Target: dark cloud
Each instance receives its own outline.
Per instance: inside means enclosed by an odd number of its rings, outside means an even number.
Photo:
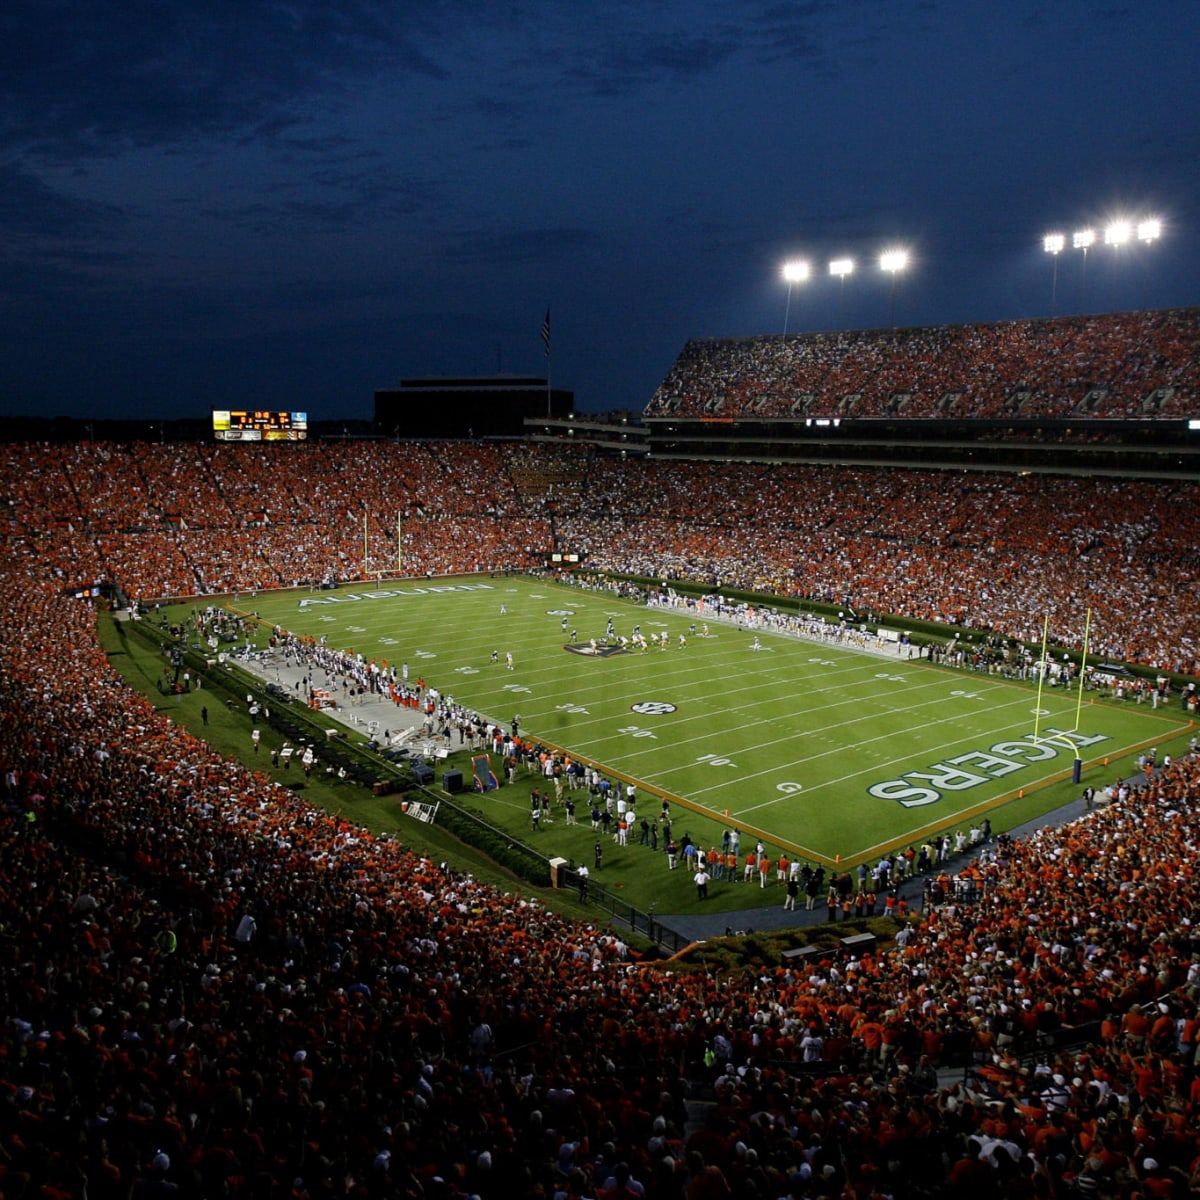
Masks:
[[[612,61],[629,74],[658,83],[664,80],[681,79],[688,80],[707,74],[730,59],[739,49],[739,41],[732,38],[718,38],[711,36],[699,36],[681,31],[664,38],[646,41],[639,45],[612,48],[609,55]]]
[[[793,61],[803,61],[809,69],[822,64],[829,68],[834,66],[826,46],[841,26],[836,16],[840,12],[844,23],[847,9],[825,0],[816,0],[810,3],[769,4],[751,16],[748,24],[753,36],[753,44],[756,60],[766,62],[776,61],[782,56],[787,56]]]
[[[409,7],[366,0],[287,4],[201,0],[175,4],[146,0],[16,0],[0,8],[0,146],[31,148],[44,157],[113,153],[127,147],[289,128],[303,120],[304,106],[320,96],[328,102],[349,90],[354,76],[382,70],[443,81],[449,74],[429,51],[413,43],[413,30],[420,27]]]
[[[438,188],[431,182],[396,178],[386,169],[328,163],[305,174],[303,182],[289,181],[261,193],[261,198],[249,203],[228,202],[200,209],[201,214],[223,223],[263,233],[287,227],[291,235],[324,231],[329,232],[359,229],[424,212],[435,213],[438,208]]]
[[[595,231],[579,228],[547,228],[503,231],[462,231],[447,239],[445,254],[447,260],[458,265],[509,265],[526,262],[546,262],[563,259],[567,255],[593,252],[603,247],[603,238]]]
[[[123,213],[119,206],[73,196],[60,189],[53,188],[15,162],[0,163],[0,245],[10,253],[15,249],[79,240],[94,235]]]

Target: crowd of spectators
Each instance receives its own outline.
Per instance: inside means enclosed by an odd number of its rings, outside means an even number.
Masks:
[[[1003,322],[992,324],[806,334],[750,338],[689,341],[647,407],[645,416],[768,418],[842,417],[847,418],[1149,418],[1192,415],[1197,398],[1195,347],[1200,331],[1200,308]]]
[[[12,553],[38,558],[68,586],[114,580],[134,599],[173,595],[202,595],[331,582],[396,573],[422,575],[504,568],[523,569],[542,564],[552,535],[548,518],[519,494],[507,467],[510,448],[484,443],[315,442],[279,444],[0,445],[0,474],[7,490],[1,528]],[[546,450],[540,457],[553,464],[563,452]]]
[[[904,924],[893,947],[746,972],[678,971],[634,960],[610,930],[556,916],[533,897],[498,892],[226,761],[125,686],[101,653],[84,587],[107,581],[135,599],[318,584],[394,572],[417,575],[539,567],[555,543],[587,552],[590,567],[824,600],[1038,639],[1045,613],[1056,641],[1079,646],[1090,608],[1094,654],[1196,673],[1200,506],[1195,483],[594,459],[578,447],[482,443],[317,442],[292,445],[0,445],[3,636],[0,657],[0,1194],[53,1200],[380,1197],[628,1197],[685,1200],[722,1196],[849,1200],[1183,1197],[1200,1189],[1200,902],[1195,884],[1200,758],[1193,749],[1076,823],[995,845],[964,886],[948,879],[923,917]],[[688,345],[650,411],[730,415],[1161,415],[1190,406],[1197,311]],[[975,1066],[951,1087],[939,1087],[938,1069],[965,1051]],[[688,1121],[687,1100],[712,1096],[705,1122]]]
[[[541,566],[553,544],[587,552],[590,567],[817,599],[990,629],[1036,642],[1048,612],[1054,640],[1079,646],[1090,607],[1093,653],[1195,673],[1200,506],[1195,483],[594,459],[578,447],[491,443],[314,443],[291,445],[0,445],[3,627],[0,667],[0,1194],[53,1200],[380,1197],[750,1197],[871,1200],[1185,1196],[1200,1189],[1200,902],[1195,884],[1200,758],[1193,749],[1076,823],[995,845],[967,881],[938,881],[940,900],[879,951],[745,972],[677,971],[635,960],[611,931],[555,915],[534,898],[500,892],[309,804],[256,772],[226,761],[125,686],[101,653],[84,585],[114,582],[133,599],[318,584],[396,571],[417,575]],[[862,414],[1008,413],[1153,415],[1195,400],[1187,370],[1196,312],[690,345],[651,407],[663,412],[835,415],[845,395]],[[938,1087],[938,1069],[965,1051],[975,1066],[951,1087]],[[707,1121],[688,1121],[687,1100],[711,1095]]]
[[[98,649],[90,601],[69,598],[34,557],[6,559],[0,679],[0,733],[0,889],[3,1026],[0,1041],[0,1191],[11,1197],[599,1196],[700,1197],[720,1195],[878,1200],[981,1192],[988,1196],[1183,1195],[1200,1185],[1200,1008],[1194,873],[1200,758],[1186,754],[1154,773],[1151,785],[1067,828],[1045,831],[990,854],[973,904],[953,889],[889,950],[744,973],[675,972],[630,960],[612,933],[554,915],[535,900],[498,892],[332,815],[216,754],[124,686]],[[948,1091],[937,1087],[937,1067],[966,1046],[979,1068]],[[686,1100],[709,1086],[714,1101],[703,1127],[688,1125]],[[1099,1036],[1085,1047],[1056,1048],[1062,1030],[1093,1025]]]
[[[555,528],[563,543],[587,551],[589,566],[665,580],[687,580],[853,606],[1040,641],[1043,619],[1049,614],[1052,641],[1082,649],[1088,610],[1092,610],[1090,650],[1098,655],[1194,674],[1200,671],[1200,645],[1195,637],[1199,492],[1193,483],[887,470],[812,466],[645,462],[610,465],[578,515],[559,513]]]
[[[412,576],[541,567],[554,547],[586,553],[588,566],[671,581],[683,580],[839,604],[1039,641],[1047,613],[1054,642],[1081,649],[1090,608],[1092,652],[1183,674],[1200,672],[1196,595],[1200,572],[1200,491],[1194,482],[789,465],[620,460],[561,445],[368,442],[294,445],[0,446],[0,468],[7,487],[3,534],[8,555],[67,587],[113,581],[133,600],[332,583],[399,573]]]

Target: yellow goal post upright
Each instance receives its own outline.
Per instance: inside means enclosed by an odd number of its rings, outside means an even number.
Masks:
[[[1048,652],[1048,635],[1049,613],[1044,618],[1042,643],[1038,677],[1038,686],[1033,737],[1034,742],[1045,741],[1065,747],[1074,754],[1073,782],[1078,784],[1081,778],[1082,762],[1078,751],[1079,745],[1072,735],[1079,734],[1082,715],[1083,701],[1090,636],[1090,627],[1092,612],[1090,606],[1086,611],[1084,639],[1078,681],[1075,723],[1071,731],[1056,731],[1043,737],[1040,733],[1040,724],[1043,711],[1042,698],[1049,663]]]

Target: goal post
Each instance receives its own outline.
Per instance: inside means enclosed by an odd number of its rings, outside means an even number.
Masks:
[[[1083,646],[1080,664],[1079,681],[1074,731],[1078,731],[1080,727],[1083,702],[1083,697],[1089,648],[1090,630],[1092,611],[1090,607],[1086,611],[1085,626]]]
[[[1042,709],[1042,696],[1049,664],[1048,649],[1048,635],[1049,613],[1044,618],[1038,679],[1038,687],[1033,738],[1035,742],[1043,741],[1061,746],[1071,751],[1074,756],[1073,783],[1081,782],[1082,761],[1079,755],[1079,744],[1071,735],[1079,734],[1082,717],[1083,699],[1090,639],[1090,627],[1092,612],[1090,606],[1086,611],[1084,636],[1078,681],[1075,721],[1071,731],[1057,731],[1043,737],[1040,732]]]
[[[1042,700],[1048,665],[1048,657],[1047,653],[1048,637],[1049,611],[1044,616],[1040,655],[1038,666],[1038,683],[1034,717],[1033,739],[1035,743],[1039,741],[1040,727],[1042,711]]]

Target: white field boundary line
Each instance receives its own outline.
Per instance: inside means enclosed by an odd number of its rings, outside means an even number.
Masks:
[[[843,657],[849,662],[864,658],[874,660],[849,670],[838,670],[837,674],[843,677],[858,674],[878,665],[880,661],[891,661],[902,667],[912,665],[923,667],[931,666],[925,659],[915,662],[860,646],[847,646],[832,639],[808,635],[798,631],[782,631],[763,628],[760,632],[776,638],[807,642],[811,645],[831,651]],[[737,749],[737,754],[752,754],[780,743],[800,737],[812,738],[826,736],[839,729],[844,729],[870,717],[861,717],[852,722],[843,722],[811,728],[780,738]],[[739,784],[767,775],[777,775],[782,771],[793,770],[833,754],[844,754],[847,746],[844,742],[838,746],[804,758],[774,765],[765,770],[748,775],[740,775],[738,779]],[[588,756],[599,760],[609,756],[592,753],[593,748],[619,738],[623,741],[628,741],[628,734],[617,734],[595,739],[580,739],[573,735],[571,740],[581,753],[587,750]],[[900,759],[886,760],[861,771],[842,776],[836,781],[813,785],[808,794],[858,775],[883,771],[894,763],[907,760],[911,755]],[[655,784],[660,780],[683,771],[695,770],[695,763],[686,763],[641,776],[646,783]],[[744,711],[761,712],[761,705],[730,706],[700,699],[698,703],[709,709],[728,714]],[[909,693],[949,682],[954,677],[934,668],[936,675],[928,684],[908,685]],[[662,747],[649,746],[644,750],[632,750],[617,756],[622,766],[633,759],[660,752]],[[768,723],[775,724],[782,720],[795,719],[812,714],[812,708],[808,706],[803,709],[785,713],[774,713]],[[712,744],[713,734],[709,731],[697,736],[671,742],[673,746],[686,746],[693,743]],[[956,713],[941,720],[926,723],[914,727],[914,731],[929,729],[962,718],[963,713]],[[843,682],[807,692],[809,696],[841,691],[852,684]],[[897,711],[915,711],[933,704],[945,703],[948,698],[943,696],[936,699],[922,702]],[[984,686],[988,690],[993,691],[1005,687],[1017,687],[1011,681],[990,679]],[[658,729],[668,734],[671,728],[698,718],[692,717],[657,724]],[[673,617],[679,623],[689,622],[692,617],[678,615],[676,611],[659,609],[648,609],[649,612],[656,612]],[[725,729],[734,732],[760,726],[765,722],[759,715],[756,720]],[[691,795],[698,796],[721,791],[731,785],[719,783],[712,786],[700,789]],[[826,706],[824,711],[847,704],[861,704],[861,697],[848,697],[836,705]],[[900,735],[891,734],[856,742],[858,746],[869,745],[878,740],[893,739]],[[782,796],[742,811],[749,812],[778,803],[788,797]],[[761,692],[761,684],[756,681],[743,688],[734,689],[735,693],[739,691]],[[577,735],[585,732],[583,728],[590,722],[572,722],[572,733]],[[720,624],[735,625],[734,621],[712,616],[710,618]],[[527,726],[532,721],[536,723],[537,711],[531,716],[528,712],[523,719]],[[586,705],[587,699],[576,694],[571,703]],[[955,745],[965,743],[970,737],[965,737],[954,743],[950,743],[947,748],[952,750]],[[596,718],[594,724],[608,724],[613,718]],[[548,717],[562,710],[556,709],[543,710]],[[731,693],[727,689],[721,692],[721,697],[728,697]],[[751,626],[739,625],[740,630],[746,631]],[[1022,697],[1012,703],[1020,703],[1029,698]],[[1003,726],[1002,729],[1018,728],[1016,726]],[[651,650],[650,655],[664,652]],[[677,653],[676,648],[671,645],[670,650]],[[807,665],[822,665],[811,661]],[[504,676],[514,674],[505,670]],[[880,673],[874,671],[872,678]],[[502,686],[501,691],[506,693],[506,689]],[[518,696],[512,695],[515,702]],[[555,675],[561,674],[557,669]]]
[[[712,622],[747,634],[756,633],[774,639],[806,643],[815,647],[867,656],[883,661],[901,663],[913,661],[901,656],[897,644],[889,643],[884,646],[854,644],[836,636],[824,636],[800,630],[781,630],[756,621],[749,623],[710,613],[701,618],[693,609],[652,606],[638,607],[631,604],[623,611],[612,609],[601,613],[605,620],[611,615],[621,617],[638,614],[630,626],[665,616],[680,629],[672,633],[671,649],[676,651],[675,640],[677,633],[693,623]],[[496,592],[447,592],[438,594],[440,599],[464,603],[492,604]],[[514,629],[536,625],[541,628],[547,614],[539,613],[532,616],[519,612],[512,612],[505,615],[514,618],[509,625]],[[489,656],[495,637],[468,636],[468,644],[485,646],[484,654]],[[356,611],[347,617],[356,621],[364,615]],[[584,606],[576,601],[573,605],[577,614]],[[703,644],[704,640],[698,633],[694,641]],[[559,607],[569,607],[565,597]],[[587,641],[592,636],[589,631],[582,640]],[[578,594],[568,590],[566,594],[573,597]],[[385,630],[381,636],[391,636]],[[545,600],[556,603],[543,595]],[[376,611],[384,611],[381,605]],[[606,598],[611,606],[612,599]]]
[[[547,736],[562,737],[561,730],[547,728],[548,722],[559,719],[571,708],[609,700],[612,686],[581,691],[552,683],[530,684],[528,673],[506,671],[502,662],[487,669],[495,674],[495,683],[485,691],[471,695],[468,706],[484,712],[510,705],[519,707],[525,727],[534,736],[539,730]],[[656,730],[666,733],[698,720],[711,720],[714,715],[746,712],[759,714],[750,725],[763,723],[762,702],[731,707],[725,703],[702,696],[685,702],[689,712],[655,717]],[[616,718],[612,715],[571,714],[571,736],[587,739],[591,727],[609,729],[614,719],[636,720],[638,715],[630,712],[628,718]],[[631,692],[640,687],[639,699],[661,699],[669,695],[670,683],[659,689],[652,684],[639,685],[633,680],[629,686]],[[462,702],[462,691],[474,692],[473,684],[464,680],[462,687],[456,689],[454,682],[438,691]],[[762,681],[752,681],[742,688],[722,691],[720,695],[725,698],[738,693],[762,694]],[[563,698],[551,707],[538,704],[538,689],[546,687]],[[842,684],[808,691],[809,697],[829,692],[840,693],[849,687],[859,686],[853,681],[843,679]],[[811,711],[807,707],[782,715],[794,719]],[[712,679],[710,668],[701,675],[704,682]],[[514,691],[512,685],[529,690]],[[677,688],[689,686],[675,682]]]
[[[837,651],[846,659],[846,665],[825,666],[823,662],[811,661],[801,665],[814,668],[814,676],[799,677],[789,670],[791,677],[802,682],[820,680],[823,686],[805,692],[810,696],[819,696],[832,692],[836,693],[858,685],[853,676],[864,675],[862,682],[869,684],[880,675],[877,662],[851,648]],[[728,699],[746,693],[761,695],[763,684],[760,676],[756,675],[743,686],[732,688],[722,685],[715,694],[687,701],[692,709],[703,708],[712,713],[728,714],[744,711],[761,713],[762,701],[741,706],[728,704]],[[594,685],[568,688],[551,681],[551,690],[570,693],[570,704],[584,707],[595,700],[606,700],[613,690],[611,676],[607,681],[597,680]],[[711,683],[713,676],[713,663],[700,660],[693,670],[684,673],[674,672],[670,678],[661,682],[662,688],[688,688],[686,674],[696,674],[703,683]],[[513,682],[531,688],[530,698],[537,701],[532,687],[545,684],[543,673],[536,670],[519,672],[520,680],[508,678],[512,673],[502,672],[506,681],[493,690],[503,693],[509,690],[506,685]],[[539,716],[554,717],[560,709],[535,707],[527,699],[525,718],[527,724]],[[691,718],[685,715],[658,722],[661,728],[668,729]],[[629,680],[629,688],[642,687],[649,693],[656,683]],[[572,727],[585,733],[589,721],[574,722]],[[556,668],[551,674],[551,680],[557,680],[566,672]],[[606,724],[612,718],[596,718],[593,724]],[[933,668],[937,678],[944,680],[947,676]],[[785,716],[807,712],[811,706]],[[730,673],[722,670],[721,679],[727,679]],[[489,663],[486,670],[494,672],[496,667]],[[998,681],[992,680],[989,686],[995,686]],[[648,695],[643,698],[661,698]]]
[[[904,736],[893,731],[855,742],[852,747],[843,742],[828,749],[748,774],[738,774],[737,785],[743,787],[755,780],[768,776],[777,777],[790,770],[798,770],[832,756],[845,756],[850,749],[857,749],[883,742],[902,740]],[[805,788],[805,796],[863,775],[884,773],[897,764],[909,761],[913,755],[906,754],[872,762],[860,770],[839,774],[837,778]],[[926,721],[911,727],[912,733],[923,733],[963,720],[962,712],[955,712],[933,720]],[[979,735],[965,735],[943,745],[943,753],[951,752],[959,745],[971,746],[979,741]],[[689,792],[689,799],[726,788],[731,784],[718,784]],[[999,731],[1028,730],[1028,721],[1024,719],[998,727]],[[673,774],[682,769],[694,770],[696,765],[692,763],[683,768],[670,768],[647,779],[648,783],[656,783],[661,776]],[[910,707],[909,711],[946,703],[945,697]],[[1022,704],[1020,699],[1006,705],[992,706],[990,711],[994,713]],[[794,734],[765,745],[771,745],[805,736]],[[1000,732],[994,736],[1002,737],[1004,733]]]
[[[792,730],[783,736],[764,741],[729,749],[727,754],[751,755],[789,740],[825,738],[863,723],[877,721],[878,713],[861,714],[862,697],[847,697],[841,701],[818,708],[776,713],[767,718],[761,717],[736,725],[725,725],[718,736],[709,731],[696,736],[673,740],[671,745],[683,747],[696,743],[710,747],[719,738],[723,742],[740,732],[760,728],[764,725],[775,727],[788,720],[799,720],[850,706],[855,708],[856,714],[852,719],[825,723]],[[942,692],[936,696],[903,706],[893,705],[888,710],[893,713],[914,713],[929,707],[949,703],[954,698]],[[912,696],[948,682],[944,677],[920,684],[906,686],[906,694]],[[623,761],[654,753],[654,746],[641,750],[632,750],[622,756]],[[586,744],[595,745],[629,735],[611,734]],[[661,775],[692,768],[693,764],[663,768]],[[843,739],[834,750],[822,753],[845,753],[848,744]],[[1012,705],[1028,703],[1030,698],[1023,696],[1010,701]],[[855,741],[854,745],[868,745],[877,739]],[[893,738],[904,737],[903,733],[893,731],[889,736]],[[964,715],[960,710],[955,713],[953,719],[961,720]],[[914,732],[923,729],[925,725],[915,725]],[[798,763],[779,764],[785,768]],[[1010,706],[1006,704],[993,707],[1004,708]],[[806,756],[800,763],[810,761]]]
[[[688,791],[689,799],[721,791],[731,786],[741,787],[749,781],[766,776],[777,776],[782,772],[802,767],[834,755],[844,755],[849,749],[904,737],[893,732],[856,742],[852,748],[844,743],[788,763],[778,764],[766,770],[738,775],[737,780]],[[807,796],[868,774],[882,772],[911,759],[912,754],[874,762],[859,770],[840,774],[836,778],[806,786],[803,794]],[[1015,733],[1018,739],[1028,735],[1028,723],[1023,720],[998,727],[986,737],[1003,739],[1006,734]],[[959,746],[974,748],[979,739],[978,734],[968,734],[942,744],[943,758]],[[914,731],[922,731],[962,720],[963,714],[959,712],[913,727]],[[696,763],[666,769],[645,778],[645,783],[657,785],[658,778],[686,769],[695,769]],[[738,811],[745,813],[753,812],[790,798],[793,792]],[[1107,749],[1106,754],[1119,756],[1142,742],[1135,742],[1125,746],[1114,746]],[[998,712],[1022,703],[1021,697],[1005,705],[992,705],[989,712]],[[1074,707],[1067,705],[1060,709],[1060,715],[1070,717]],[[1060,766],[1047,773],[1053,775],[1062,771]],[[924,702],[912,708],[922,708],[933,702]],[[1055,717],[1051,710],[1045,714],[1051,721]],[[788,738],[762,744],[768,746]],[[1061,738],[1055,740],[1066,749]]]
[[[713,715],[746,713],[759,713],[756,723],[762,723],[762,701],[743,705],[729,704],[729,698],[748,693],[761,697],[763,686],[761,679],[755,679],[738,688],[721,687],[716,696],[703,696],[687,702],[689,713],[681,712],[656,720],[656,727],[667,733],[697,719],[710,720]],[[613,688],[597,686],[593,689],[559,689],[561,693],[570,697],[562,703],[586,708],[590,703],[608,700]],[[827,686],[808,689],[805,694],[811,697],[840,692],[859,685],[850,677],[857,671],[840,672],[841,682],[828,682]],[[532,706],[527,699],[524,720],[528,726],[540,717],[551,718],[563,710]],[[608,725],[613,717],[590,717],[586,720],[573,721],[572,728],[586,735],[588,725]],[[630,690],[641,685],[643,692],[642,699],[667,699],[667,695],[654,695],[654,683],[642,685],[631,680]],[[794,718],[812,711],[810,705],[769,718],[773,720]],[[676,675],[672,681],[664,682],[663,689],[693,687]],[[711,664],[706,670],[696,670],[702,684],[712,682]],[[874,672],[870,678],[860,681],[868,684],[874,679]],[[536,701],[536,694],[531,691],[528,696]],[[501,684],[500,693],[508,690]]]
[[[586,726],[590,724],[611,724],[612,717],[597,718],[591,721],[572,721],[570,741],[576,751],[598,761],[609,761],[627,773],[630,761],[646,756],[661,753],[661,746],[648,746],[643,750],[626,750],[613,755],[600,752],[601,748],[614,741],[628,742],[629,734],[608,734],[599,738],[586,738]],[[737,754],[754,754],[789,739],[828,737],[839,729],[845,729],[873,717],[865,716],[848,722],[828,723],[769,741],[738,748]],[[810,696],[831,692],[840,693],[854,682],[846,682],[846,677],[861,674],[878,665],[878,659],[857,648],[830,647],[849,662],[866,657],[874,660],[848,670],[836,671],[842,681],[805,693]],[[739,784],[765,776],[791,771],[834,754],[845,754],[846,742],[828,750],[788,762],[775,764],[762,771],[737,777]],[[671,775],[695,769],[696,763],[684,763],[655,772],[638,774],[645,783],[657,785]],[[709,710],[708,720],[713,711],[726,714],[744,711],[761,714],[761,704],[730,707],[716,701],[702,699],[696,702]],[[935,687],[942,687],[956,677],[934,667],[929,682],[906,685],[909,694]],[[774,724],[787,719],[796,720],[810,715],[815,710],[807,707],[779,714],[776,710],[767,723]],[[1010,681],[991,678],[976,685],[982,691],[1005,690],[1021,686]],[[710,730],[694,737],[672,740],[672,746],[686,746],[694,743],[712,745],[713,736]],[[667,735],[679,726],[699,719],[694,716],[656,723],[657,730]],[[839,778],[838,782],[871,772],[883,772],[901,758],[876,763],[868,769]],[[536,723],[539,715],[553,716],[559,709],[529,711],[525,704],[526,711],[523,719],[527,727]],[[911,711],[948,702],[950,697],[941,695],[936,698],[893,711]],[[957,712],[944,719],[915,726],[915,732],[962,719],[963,713]],[[762,715],[756,715],[754,720],[724,730],[728,733],[760,727],[765,723]],[[729,783],[718,783],[689,793],[689,797],[698,797],[725,790]],[[832,708],[861,704],[861,697],[847,697],[836,705],[826,705],[821,711],[828,713]],[[855,745],[864,746],[886,738],[894,739],[904,735],[892,733],[876,739],[859,740]],[[781,802],[788,797],[782,796],[740,812],[749,812]],[[755,682],[734,691],[761,692],[761,683]],[[836,781],[812,785],[809,796]],[[1011,703],[1016,704],[1028,703],[1030,697],[1023,694]],[[967,735],[947,748],[973,740],[972,735]],[[587,699],[576,695],[572,703],[586,705]],[[1001,730],[1018,729],[1019,725],[1002,726]],[[829,668],[821,674],[826,680],[833,669]],[[880,673],[872,670],[869,682]],[[923,662],[919,664],[903,664],[927,667],[931,665]],[[720,694],[726,698],[730,693],[726,690]],[[517,695],[511,695],[515,704]]]
[[[751,624],[709,613],[703,620],[730,627],[735,627],[742,632],[748,632],[752,629],[770,638],[794,642],[803,642],[812,646],[853,658],[860,657],[907,666],[912,660],[901,658],[898,652],[875,647],[849,644],[835,637],[824,637],[801,631],[786,631],[760,625],[757,621]],[[667,617],[681,628],[696,621],[696,614],[691,610],[656,606],[629,610],[640,615],[643,611],[654,616]],[[352,635],[347,645],[358,643],[360,647],[379,644],[382,652],[391,656],[405,658],[403,652],[398,654],[393,644],[386,644],[378,639],[392,636],[388,630],[381,631],[375,638],[364,640],[345,628],[342,632]],[[454,695],[448,680],[442,679],[443,671],[438,669],[437,659],[420,658],[420,647],[415,646],[409,650],[408,658],[418,655],[418,660],[427,666],[429,675],[437,674],[439,681],[439,690],[444,694]],[[478,644],[486,649],[481,650],[483,666],[474,668],[481,674],[494,665],[490,663],[491,650],[496,648],[497,637],[469,637],[469,645]],[[447,592],[439,594],[441,598],[466,602],[474,600],[477,606],[484,602],[491,604],[496,592],[484,594],[476,592],[470,593]],[[524,687],[541,681],[541,672],[535,668],[531,671],[527,662],[523,668],[519,658],[518,665]],[[513,612],[512,627],[516,628],[536,622],[541,625],[542,613],[532,618]],[[362,619],[367,613],[357,611],[347,616],[355,620]],[[572,703],[586,705],[587,700],[576,695]],[[550,674],[556,679],[562,672],[557,669]],[[669,649],[674,653],[679,653],[673,641]],[[453,674],[459,669],[450,666],[448,673]],[[698,636],[693,641],[703,644],[704,639]],[[664,653],[652,649],[649,654]],[[552,715],[559,710],[549,710],[548,715]],[[382,613],[384,609],[380,608],[373,611]],[[921,660],[921,665],[926,665],[925,660]],[[535,721],[538,714],[532,715]],[[781,662],[779,669],[784,669]],[[504,699],[504,695],[497,698]]]

